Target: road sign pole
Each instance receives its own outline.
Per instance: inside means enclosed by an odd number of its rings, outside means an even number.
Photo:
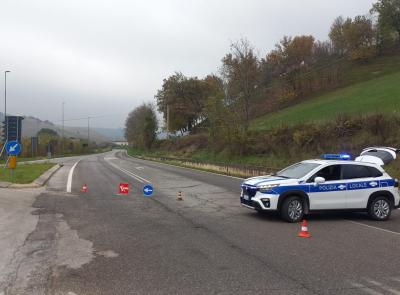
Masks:
[[[8,141],[5,141],[0,153],[0,158],[1,158],[6,146],[7,142]]]

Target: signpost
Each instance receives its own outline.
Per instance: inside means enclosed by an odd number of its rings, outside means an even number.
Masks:
[[[13,156],[19,155],[21,151],[21,146],[18,141],[12,140],[14,141],[8,141],[6,145],[6,151],[8,155]]]
[[[150,196],[152,195],[154,191],[153,187],[149,184],[145,185],[143,188],[143,192],[145,196]]]
[[[8,162],[8,168],[11,169],[15,169],[17,165],[17,156],[10,156]]]
[[[14,170],[16,169],[17,165],[17,154],[18,156],[21,152],[21,145],[16,141],[8,141],[5,146],[6,151],[8,155],[8,158],[5,167],[7,167],[12,170],[10,172],[11,174],[12,182],[14,182]]]
[[[31,137],[31,153],[32,157],[33,157],[37,156],[38,150],[38,137]]]
[[[16,141],[21,142],[22,128],[22,121],[24,118],[20,116],[6,116],[4,121],[3,122],[3,142],[14,141]]]

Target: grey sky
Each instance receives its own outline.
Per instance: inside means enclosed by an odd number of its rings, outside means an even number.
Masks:
[[[374,1],[370,0],[263,0],[163,0],[124,1],[116,0],[1,0],[0,13],[0,71],[11,70],[8,80],[9,111],[17,114],[32,115],[53,121],[61,120],[61,101],[65,101],[65,119],[92,116],[111,115],[91,121],[97,127],[122,127],[128,112],[144,101],[154,101],[153,96],[162,83],[162,79],[176,71],[181,71],[187,75],[203,76],[217,71],[222,57],[228,52],[230,42],[245,37],[257,48],[262,57],[285,35],[311,34],[322,40],[326,40],[331,22],[338,15],[351,16],[367,13]],[[66,125],[85,125],[85,121],[70,121]],[[0,111],[3,112],[3,95],[1,95]],[[5,89],[2,81],[0,89]]]

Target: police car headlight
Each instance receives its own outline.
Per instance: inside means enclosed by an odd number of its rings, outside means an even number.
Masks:
[[[258,188],[260,192],[268,192],[270,191],[274,188],[280,185],[278,184],[269,184],[267,185],[262,185],[258,186]]]

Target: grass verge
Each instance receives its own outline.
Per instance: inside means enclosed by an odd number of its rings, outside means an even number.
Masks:
[[[13,172],[13,176],[11,169],[4,169],[4,166],[1,166],[0,175],[0,181],[9,182],[20,184],[27,184],[32,182],[49,169],[56,165],[53,163],[41,163],[39,164],[35,163],[31,163],[33,164],[18,165],[16,169]]]

